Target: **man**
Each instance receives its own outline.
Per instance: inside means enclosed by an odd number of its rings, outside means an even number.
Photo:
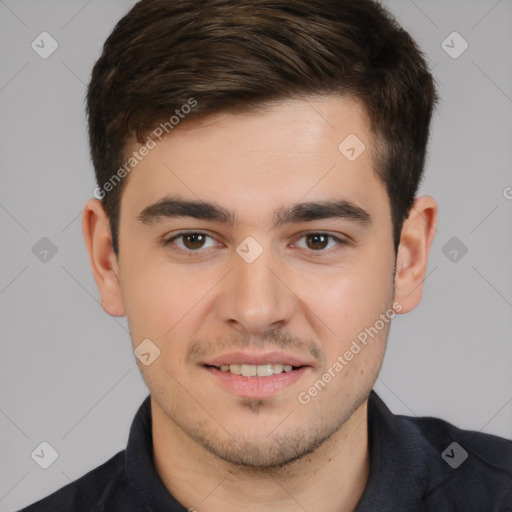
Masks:
[[[83,228],[91,265],[105,311],[112,316],[127,316],[134,352],[150,394],[134,418],[127,449],[72,484],[24,510],[29,511],[276,511],[512,511],[512,442],[497,437],[461,430],[439,419],[394,416],[372,389],[381,367],[392,317],[411,311],[419,304],[437,218],[437,204],[430,196],[415,197],[423,172],[431,114],[437,95],[421,51],[376,1],[320,0],[142,0],[117,24],[94,68],[88,94],[89,133],[98,187],[83,209]]]

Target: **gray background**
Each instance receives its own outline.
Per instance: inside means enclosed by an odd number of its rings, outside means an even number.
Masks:
[[[10,512],[46,495],[89,471],[125,447],[131,420],[147,391],[134,362],[125,319],[111,318],[100,307],[81,232],[81,209],[95,187],[88,152],[84,111],[84,96],[90,72],[104,41],[118,19],[131,7],[134,1],[0,0],[0,67],[1,149],[0,226],[2,237],[0,276],[1,353],[0,362],[0,512]],[[512,199],[512,114],[512,0],[389,0],[384,2],[417,40],[431,62],[442,99],[434,119],[429,161],[420,193],[435,196],[440,208],[438,231],[432,249],[422,304],[414,311],[393,320],[388,351],[376,389],[395,413],[439,416],[463,427],[512,438],[512,314]],[[30,454],[44,440],[57,450],[59,458],[45,471],[35,463]],[[30,46],[43,30],[49,32],[60,46],[48,59],[42,59]],[[45,236],[58,248],[43,261],[34,247]],[[446,38],[455,30],[470,44],[467,50],[456,59],[448,54],[460,51],[463,40]],[[442,250],[452,237],[458,237],[458,261],[450,261],[452,246]],[[461,258],[461,242],[469,249]]]

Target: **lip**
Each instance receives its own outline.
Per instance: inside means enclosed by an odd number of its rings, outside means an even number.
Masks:
[[[279,352],[271,352],[264,354],[250,354],[243,352],[232,352],[204,362],[202,366],[224,390],[242,398],[253,398],[258,399],[271,398],[292,385],[312,369],[312,365],[299,358]],[[275,364],[288,364],[295,368],[291,371],[264,377],[247,377],[220,370],[220,365],[245,364],[252,365]]]
[[[287,364],[295,367],[306,366],[313,366],[308,362],[293,356],[278,352],[271,352],[263,354],[249,354],[245,352],[234,352],[222,355],[210,360],[204,361],[203,365],[220,367],[221,365],[238,364],[260,365],[267,364]]]
[[[230,393],[238,396],[242,398],[253,398],[260,399],[273,397],[286,388],[298,381],[311,367],[302,367],[291,371],[264,377],[245,377],[241,375],[232,374],[228,371],[225,372],[215,367],[208,367],[203,367],[209,372],[221,387]]]

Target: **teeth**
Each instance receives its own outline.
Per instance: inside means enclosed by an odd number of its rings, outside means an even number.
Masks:
[[[273,369],[271,364],[268,364],[264,365],[259,365],[256,367],[257,375],[260,377],[273,375]]]
[[[240,365],[242,377],[243,376],[247,377],[256,376],[257,372],[257,367],[254,365],[241,364],[243,365]]]
[[[232,364],[230,365],[225,365],[223,366],[227,366],[226,372],[227,371],[229,370],[232,373],[239,375],[241,374],[241,365],[237,364]]]
[[[252,377],[256,376],[261,377],[265,377],[286,372],[292,371],[292,365],[283,364],[267,364],[259,365],[237,364],[233,364],[227,365],[225,364],[220,366],[221,371],[225,372],[229,372],[247,377]]]

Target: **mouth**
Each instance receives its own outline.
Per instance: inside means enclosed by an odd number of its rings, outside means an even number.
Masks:
[[[260,377],[264,378],[283,373],[288,373],[304,367],[306,365],[294,366],[289,364],[279,363],[276,364],[268,363],[257,365],[238,363],[233,364],[223,364],[219,366],[205,365],[207,367],[214,368],[223,372],[227,372],[236,375],[240,375],[246,377]]]
[[[269,398],[277,395],[286,388],[291,386],[312,369],[312,365],[300,359],[280,353],[273,353],[262,355],[250,355],[242,353],[223,355],[211,361],[206,361],[202,365],[210,374],[213,378],[215,383],[231,394],[245,398]]]

